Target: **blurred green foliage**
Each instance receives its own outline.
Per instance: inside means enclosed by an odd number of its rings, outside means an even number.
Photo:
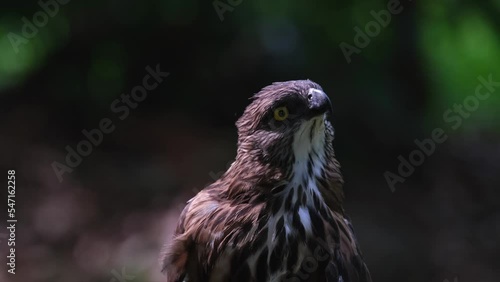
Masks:
[[[48,24],[37,29],[35,35],[31,38],[25,38],[22,34],[24,23],[21,19],[25,17],[32,22],[32,14],[6,13],[0,13],[0,93],[5,89],[23,84],[30,74],[35,71],[45,63],[48,56],[62,48],[69,38],[70,28],[68,19],[62,10],[57,16],[50,18]],[[26,42],[18,45],[16,49],[13,36],[23,37]]]
[[[462,103],[467,96],[474,95],[476,87],[479,83],[478,76],[487,77],[492,73],[494,81],[500,81],[500,43],[499,28],[488,15],[485,10],[476,6],[459,8],[454,6],[450,6],[450,1],[424,1],[420,8],[418,17],[419,37],[419,47],[425,60],[425,69],[428,74],[427,78],[432,86],[432,93],[428,108],[438,114],[442,114],[444,110],[456,103]],[[476,125],[487,120],[493,120],[500,121],[500,117],[497,113],[500,106],[500,90],[496,90],[488,99],[481,103],[480,110],[475,113],[469,122],[476,121]]]
[[[104,17],[96,14],[101,10],[110,15],[107,29],[113,28],[121,33],[126,31],[119,26],[142,27],[162,25],[171,26],[191,25],[201,17],[202,11],[211,15],[211,30],[232,28],[251,29],[260,26],[256,31],[270,42],[278,33],[280,41],[296,40],[297,32],[311,33],[316,37],[320,37],[333,53],[339,53],[338,44],[345,42],[351,43],[354,35],[353,27],[357,26],[362,28],[373,19],[369,11],[386,9],[387,1],[318,2],[256,1],[242,1],[230,12],[225,13],[225,22],[213,22],[217,16],[210,2],[186,1],[151,1],[147,3],[112,1],[106,4],[95,1],[85,5],[71,2],[64,6],[60,6],[57,14],[49,19],[47,24],[39,28],[35,37],[27,39],[29,43],[19,45],[19,52],[15,52],[9,34],[22,35],[23,16],[32,21],[32,15],[42,9],[37,5],[18,5],[11,9],[4,9],[0,14],[0,92],[23,85],[30,76],[44,66],[51,55],[64,49],[65,45],[70,41],[75,28],[86,28],[87,24],[82,24],[82,19],[90,21]],[[421,64],[430,93],[426,103],[429,126],[448,108],[472,94],[478,82],[476,77],[493,74],[495,78],[500,77],[500,45],[498,19],[491,16],[500,10],[500,1],[493,0],[480,4],[469,1],[401,1],[403,12],[392,16],[391,23],[358,55],[356,73],[362,72],[364,81],[373,81],[376,76],[366,68],[374,64],[383,64],[392,58],[395,42],[409,39],[400,37],[406,32],[411,33],[413,28],[417,29],[416,46],[422,60]],[[82,81],[70,83],[84,86],[83,91],[88,93],[98,107],[104,107],[126,87],[126,70],[129,66],[127,50],[121,46],[124,38],[133,42],[137,32],[119,35],[120,41],[113,38],[101,40],[92,46],[90,62],[83,66],[86,74]],[[471,119],[479,122],[499,118],[496,111],[500,105],[500,95],[493,95]],[[384,94],[384,86],[373,89],[377,98],[373,101],[383,108],[391,104],[390,97]],[[305,60],[315,57],[314,48],[306,43],[298,47],[306,53]],[[410,18],[413,26],[407,32],[398,26],[404,18]],[[158,40],[168,40],[175,45],[176,39],[167,34],[158,34]],[[79,90],[61,89],[63,95],[78,95]],[[287,52],[284,46],[276,45],[276,52],[281,53]],[[336,64],[346,64],[342,56],[336,56]],[[274,32],[268,30],[271,25],[283,26]],[[416,17],[410,9],[417,5]],[[99,28],[91,25],[87,28]]]

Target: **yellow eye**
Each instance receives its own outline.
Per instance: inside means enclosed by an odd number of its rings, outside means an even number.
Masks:
[[[279,107],[274,110],[274,116],[275,120],[279,121],[283,121],[284,120],[288,117],[289,113],[287,107],[286,107],[282,106],[284,107]]]

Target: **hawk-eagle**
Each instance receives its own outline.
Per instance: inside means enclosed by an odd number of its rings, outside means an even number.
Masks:
[[[278,82],[264,88],[252,97],[252,101],[236,124],[238,129],[238,146],[236,159],[219,180],[204,189],[188,202],[182,213],[173,239],[162,258],[163,269],[169,282],[228,281],[294,281],[367,282],[372,280],[364,262],[350,222],[343,209],[343,181],[333,149],[334,130],[331,123],[332,108],[330,100],[319,85],[309,80],[296,81]]]

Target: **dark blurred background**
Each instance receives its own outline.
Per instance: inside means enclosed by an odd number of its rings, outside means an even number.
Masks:
[[[2,220],[0,224],[0,281],[122,282],[164,281],[157,262],[162,245],[169,240],[184,203],[207,184],[214,181],[230,164],[236,153],[236,121],[255,92],[275,81],[310,78],[321,85],[334,103],[337,156],[342,165],[345,181],[346,209],[351,218],[374,281],[443,281],[478,282],[497,281],[500,274],[500,175],[500,85],[500,1],[392,1],[263,1],[238,0],[204,1],[186,0],[106,1],[1,1],[0,19],[0,173],[7,175],[7,169],[16,169],[16,275],[7,274],[7,183],[1,188]],[[391,189],[384,174],[398,174],[399,155],[406,159],[418,148],[414,141],[431,138],[434,128],[442,128],[448,138],[407,177]],[[129,95],[156,66],[170,74],[124,117],[125,109],[117,113],[111,106],[125,106],[119,95]],[[109,118],[114,128],[72,169],[65,161],[69,147],[76,151],[79,143],[88,139],[81,131],[99,129],[101,120]],[[382,25],[375,20],[390,4],[399,11]],[[481,93],[492,93],[487,99],[473,101],[477,85],[482,85]],[[454,106],[469,102],[467,115],[458,115]],[[347,60],[340,46],[343,42],[352,52]],[[71,169],[58,178],[53,167]],[[450,108],[454,122],[442,117]],[[494,84],[484,85],[489,76]]]

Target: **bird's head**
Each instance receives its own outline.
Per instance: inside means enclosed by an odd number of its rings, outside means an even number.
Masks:
[[[243,162],[248,161],[266,166],[266,170],[272,169],[274,174],[279,170],[281,177],[290,177],[296,167],[303,165],[305,169],[312,158],[325,159],[333,156],[332,140],[334,132],[330,120],[332,112],[332,106],[330,100],[319,85],[309,80],[294,80],[296,81],[277,82],[264,88],[252,97],[252,101],[236,124],[238,129],[238,153],[237,160]]]

